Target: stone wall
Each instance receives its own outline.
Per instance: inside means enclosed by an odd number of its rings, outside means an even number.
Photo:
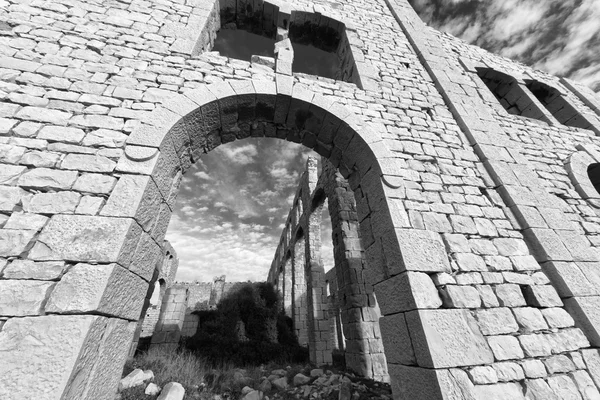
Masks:
[[[325,158],[321,162],[321,173],[317,174],[317,159],[308,158],[306,172],[302,175],[295,199],[281,237],[269,274],[269,281],[276,285],[283,298],[292,298],[294,326],[301,344],[308,345],[312,361],[318,363],[330,363],[332,349],[345,349],[346,366],[362,376],[383,380],[389,380],[378,321],[379,316],[375,311],[376,303],[372,287],[365,282],[364,273],[368,268],[360,238],[354,196],[347,182]],[[331,219],[335,266],[326,275],[321,264],[321,241],[322,208],[326,199],[328,203],[329,215]],[[286,273],[294,277],[293,286],[286,285]],[[315,260],[311,266],[306,266],[305,259]],[[310,232],[310,242],[304,239],[306,232]],[[304,301],[305,297],[313,301]]]
[[[0,5],[0,354],[0,399],[112,399],[151,284],[182,175],[196,159],[219,145],[248,137],[276,137],[305,145],[328,159],[348,183],[356,203],[356,219],[367,268],[363,277],[374,289],[383,316],[379,322],[395,399],[597,398],[600,375],[598,294],[599,196],[587,172],[598,161],[598,99],[584,87],[495,56],[426,27],[405,0],[367,0],[264,2],[273,13],[272,22],[284,39],[291,16],[343,23],[352,55],[352,79],[337,81],[291,72],[293,49],[283,43],[274,68],[255,62],[242,62],[208,52],[220,21],[220,3],[208,0],[123,1],[1,0]],[[496,70],[516,79],[514,104],[522,102],[537,112],[525,115],[510,114],[485,82],[482,69]],[[324,282],[318,261],[307,258],[309,288]],[[330,333],[318,313],[311,313],[306,323],[324,332],[320,342]],[[306,307],[314,307],[322,290],[308,295]],[[303,232],[308,246],[319,236]],[[237,0],[242,11],[250,2]]]

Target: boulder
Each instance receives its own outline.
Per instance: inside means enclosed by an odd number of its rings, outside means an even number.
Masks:
[[[272,384],[276,389],[281,390],[285,390],[288,386],[287,379],[286,377],[282,377],[272,381]]]
[[[145,390],[145,393],[146,395],[155,396],[159,394],[161,390],[161,388],[157,385],[153,383],[149,383]]]
[[[272,389],[272,385],[270,380],[266,378],[264,378],[260,384],[258,388],[258,390],[264,393],[268,392]]]
[[[313,377],[320,377],[324,375],[324,373],[322,369],[314,369],[310,371],[310,376]]]
[[[157,400],[183,400],[185,394],[185,390],[182,385],[176,382],[171,382],[166,384]]]
[[[252,387],[246,386],[243,389],[242,387],[241,394],[244,395],[245,395],[255,390]]]
[[[308,382],[312,379],[300,373],[299,373],[295,375],[293,379],[293,385],[296,386],[300,386],[308,383]]]
[[[121,379],[119,386],[119,391],[121,391],[132,387],[139,386],[150,380],[154,379],[154,375],[151,370],[143,371],[140,369],[135,369],[124,378]]]
[[[262,392],[256,390],[252,390],[246,394],[242,397],[242,400],[262,400],[263,398],[263,396]]]

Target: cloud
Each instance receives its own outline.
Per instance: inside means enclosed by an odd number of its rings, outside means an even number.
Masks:
[[[256,146],[250,143],[242,146],[237,147],[229,146],[222,146],[216,150],[219,154],[227,158],[231,162],[240,165],[247,165],[255,161],[255,157],[258,153]]]

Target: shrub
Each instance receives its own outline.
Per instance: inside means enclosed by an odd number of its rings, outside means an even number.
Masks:
[[[291,319],[282,313],[282,304],[279,294],[270,283],[263,282],[240,284],[224,297],[217,306],[216,310],[195,312],[199,317],[198,333],[182,342],[184,346],[213,363],[231,363],[239,366],[258,365],[276,361],[281,363],[294,362],[305,362],[308,357],[308,350],[298,345],[292,326]],[[240,332],[243,325],[245,332]]]

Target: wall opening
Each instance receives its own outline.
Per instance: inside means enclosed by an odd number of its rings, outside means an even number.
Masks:
[[[477,68],[478,75],[494,95],[498,101],[509,114],[541,120],[543,120],[543,114],[536,105],[519,84],[515,78],[511,76],[489,68]]]
[[[564,125],[584,129],[589,129],[592,127],[587,120],[581,117],[580,113],[563,97],[559,90],[541,82],[533,80],[526,80],[527,87],[546,109],[555,117],[557,121]]]
[[[598,193],[600,194],[600,163],[593,163],[588,166],[587,171],[588,176],[591,182]]]
[[[292,66],[293,72],[315,75],[338,80],[348,80],[349,76],[344,77],[342,60],[350,55],[349,44],[345,34],[345,24],[322,15],[302,12],[293,12],[288,34],[294,50],[294,62]]]

